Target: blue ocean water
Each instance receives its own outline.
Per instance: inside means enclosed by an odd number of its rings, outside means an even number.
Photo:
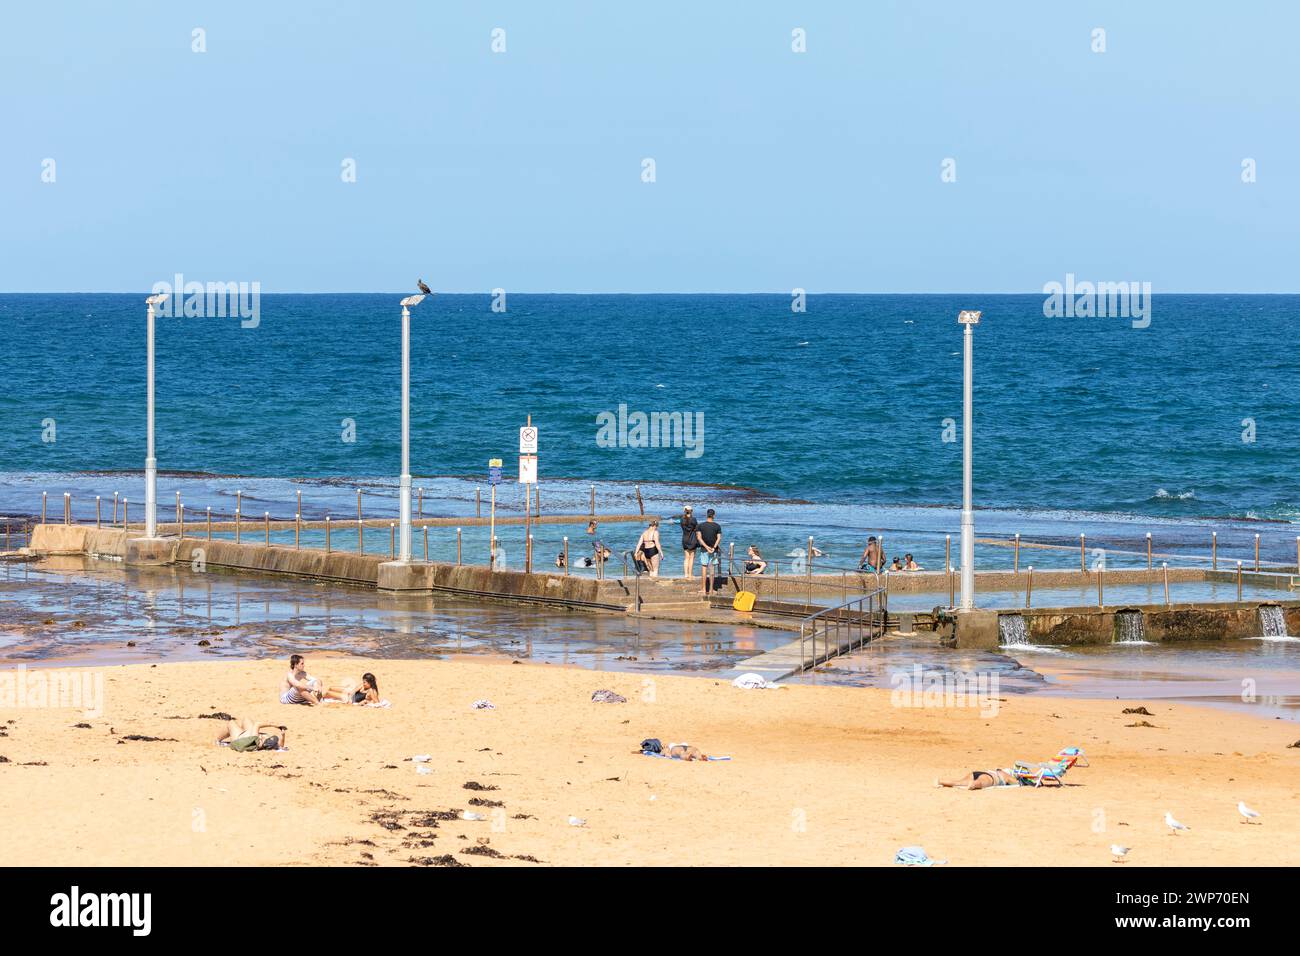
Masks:
[[[799,314],[784,295],[515,295],[504,313],[491,311],[491,296],[439,295],[415,310],[412,333],[412,470],[419,475],[478,475],[492,456],[515,461],[518,428],[529,413],[540,429],[542,477],[724,484],[756,488],[774,496],[843,503],[952,504],[960,488],[960,441],[945,441],[945,419],[961,418],[960,307],[984,310],[976,335],[975,495],[981,506],[1175,516],[1300,517],[1298,396],[1300,296],[1156,295],[1147,329],[1120,318],[1045,318],[1040,295],[813,295]],[[339,477],[394,473],[399,459],[399,314],[396,295],[262,295],[257,328],[244,328],[236,318],[160,318],[157,335],[158,453],[162,469],[256,476]],[[144,296],[99,294],[41,295],[0,295],[0,345],[6,358],[0,409],[0,470],[10,473],[140,469],[144,442]],[[630,411],[703,413],[703,449],[600,447],[597,415]],[[343,441],[344,419],[355,420],[355,442]]]

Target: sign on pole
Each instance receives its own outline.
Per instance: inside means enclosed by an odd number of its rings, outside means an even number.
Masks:
[[[536,455],[538,451],[538,429],[534,426],[522,426],[519,431],[519,453],[522,455]]]
[[[489,459],[489,483],[494,486],[500,483],[501,477],[502,459]]]
[[[538,460],[536,456],[524,455],[519,458],[519,483],[528,485],[537,484],[537,474]]]

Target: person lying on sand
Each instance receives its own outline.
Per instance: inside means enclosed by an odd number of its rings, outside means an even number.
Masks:
[[[372,673],[366,672],[362,677],[360,689],[350,682],[345,682],[344,687],[330,687],[323,692],[323,699],[327,699],[362,704],[379,703],[381,699],[377,687],[377,680]]]
[[[668,750],[669,757],[691,761],[695,760],[702,761],[707,761],[710,759],[708,755],[703,753],[698,747],[684,743],[682,744],[670,744]]]
[[[287,728],[283,725],[261,724],[250,718],[241,719],[231,718],[227,723],[225,733],[216,739],[217,746],[227,741],[231,749],[240,752],[259,750],[278,750],[287,747]]]
[[[701,752],[698,747],[685,743],[670,743],[665,752],[668,757],[690,761],[694,760],[705,761],[709,759],[708,755]]]
[[[936,780],[936,786],[943,788],[962,788],[970,790],[977,790],[994,787],[1011,786],[1016,786],[1020,783],[1010,769],[995,769],[993,770],[975,770],[963,777],[948,781]]]
[[[316,682],[307,679],[305,658],[301,655],[296,654],[291,656],[289,669],[284,676],[280,690],[280,702],[284,704],[304,704],[310,706],[319,705],[321,694]]]

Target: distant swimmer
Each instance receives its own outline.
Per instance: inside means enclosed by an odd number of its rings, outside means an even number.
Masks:
[[[421,293],[428,295],[434,294],[427,284],[421,279],[418,280],[417,285]]]

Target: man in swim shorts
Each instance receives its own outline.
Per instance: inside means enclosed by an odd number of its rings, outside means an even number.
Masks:
[[[320,703],[320,692],[306,677],[306,668],[305,659],[302,655],[294,654],[290,659],[290,666],[282,681],[279,700],[283,704],[300,704],[314,706]]]
[[[707,596],[710,592],[720,566],[721,526],[714,520],[715,513],[714,509],[707,509],[705,522],[698,524],[696,532],[702,575],[702,593]]]

